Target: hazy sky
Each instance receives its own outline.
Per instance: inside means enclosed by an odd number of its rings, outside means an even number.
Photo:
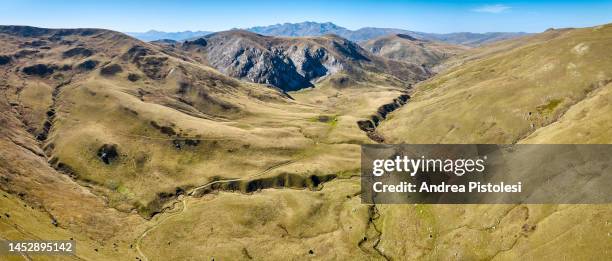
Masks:
[[[276,1],[233,1],[229,0],[207,1],[158,1],[154,0],[140,1],[121,0],[79,1],[46,0],[42,1],[16,0],[1,0],[0,5],[0,25],[28,25],[55,28],[61,27],[66,28],[87,27],[112,29],[126,32],[155,30],[170,31],[199,30],[216,31],[288,22],[301,22],[305,21],[330,22],[351,29],[357,29],[361,27],[388,27],[438,33],[467,31],[474,32],[507,31],[539,32],[551,27],[584,27],[612,22],[612,0],[604,1],[430,1],[326,1],[310,0],[298,1],[294,0]]]

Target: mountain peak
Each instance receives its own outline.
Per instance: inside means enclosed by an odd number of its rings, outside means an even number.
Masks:
[[[260,26],[249,28],[246,30],[264,35],[297,37],[295,36],[320,36],[328,34],[336,34],[342,36],[348,32],[350,32],[350,30],[332,23],[330,22],[321,23],[309,21],[297,23],[286,23],[267,26]]]

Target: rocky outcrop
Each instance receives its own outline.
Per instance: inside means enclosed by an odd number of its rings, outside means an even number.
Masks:
[[[205,53],[207,62],[225,74],[234,77],[248,80],[257,83],[269,84],[280,88],[285,91],[290,91],[312,86],[312,82],[342,68],[341,64],[327,49],[315,43],[304,41],[286,41],[276,38],[259,35],[243,31],[229,31],[210,35],[206,37],[187,42],[182,47],[187,50],[195,50]]]
[[[308,38],[281,38],[266,36],[240,30],[234,30],[225,32],[215,33],[193,41],[186,41],[178,48],[200,58],[226,75],[258,83],[270,84],[286,91],[292,91],[312,86],[320,79],[340,71],[346,71],[358,75],[363,68],[369,71],[393,74],[399,78],[427,74],[426,70],[417,65],[403,64],[397,66],[371,54],[353,42],[334,35]]]
[[[12,61],[12,57],[7,55],[0,55],[0,65],[4,65],[10,63]]]
[[[43,77],[53,74],[54,71],[58,69],[59,68],[55,65],[40,64],[37,64],[29,66],[23,68],[22,70],[25,74],[29,75],[33,75]]]
[[[99,61],[95,60],[86,60],[78,65],[78,68],[81,70],[87,71],[92,70],[99,64]]]
[[[93,55],[93,51],[89,49],[81,47],[76,47],[66,51],[62,54],[63,56],[63,58],[67,58],[79,56],[82,57],[88,57],[92,55]]]
[[[123,71],[122,67],[118,64],[110,64],[105,66],[100,70],[100,74],[104,76],[112,76],[116,74],[120,73]]]
[[[160,54],[160,53],[143,46],[135,45],[128,50],[124,55],[123,58],[128,61],[134,64],[147,76],[152,79],[159,80],[165,78],[168,71],[166,62],[168,59],[168,57]]]
[[[282,174],[275,176],[252,179],[253,180],[220,180],[211,182],[206,185],[194,188],[190,194],[196,197],[200,197],[204,195],[221,191],[226,191],[246,193],[252,193],[260,190],[274,188],[308,189],[313,190],[320,188],[319,185],[337,178],[337,174],[328,174],[304,176],[295,174],[283,173]]]

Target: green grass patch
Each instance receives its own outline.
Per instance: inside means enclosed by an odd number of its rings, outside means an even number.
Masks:
[[[310,122],[316,122],[327,123],[330,127],[334,127],[336,126],[338,122],[337,115],[319,115],[309,119]]]
[[[547,104],[541,105],[536,107],[536,110],[541,114],[547,114],[552,112],[562,101],[562,99],[551,99]]]

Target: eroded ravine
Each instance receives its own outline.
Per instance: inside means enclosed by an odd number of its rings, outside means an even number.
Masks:
[[[408,88],[408,89],[398,96],[392,102],[381,105],[374,114],[371,115],[369,119],[357,121],[357,124],[360,129],[365,132],[370,139],[378,143],[384,143],[385,139],[381,134],[376,131],[377,127],[385,120],[390,113],[397,110],[406,104],[407,104],[411,97],[410,96],[409,91],[412,87],[412,83]],[[392,258],[388,256],[380,249],[378,247],[382,239],[382,229],[376,226],[376,220],[380,219],[380,214],[376,205],[377,204],[371,204],[369,211],[369,216],[366,234],[362,240],[358,245],[363,251],[372,255],[387,260],[391,260]]]
[[[157,219],[158,221],[140,234],[135,241],[135,248],[140,256],[140,260],[149,260],[142,250],[141,246],[142,242],[146,236],[170,218],[183,214],[187,207],[186,200],[190,198],[198,198],[208,194],[220,192],[232,192],[236,193],[250,194],[261,191],[265,189],[296,189],[300,190],[307,189],[312,191],[316,191],[322,189],[323,184],[337,178],[337,174],[317,175],[303,176],[295,174],[283,173],[277,176],[257,178],[274,170],[301,160],[301,158],[291,161],[281,162],[265,169],[257,174],[242,178],[218,180],[214,180],[202,185],[192,188],[188,191],[179,193],[173,196],[171,202],[165,204],[166,206],[151,216],[151,220]],[[180,210],[175,210],[180,202],[182,206]]]
[[[380,214],[376,205],[373,204],[369,206],[368,213],[368,221],[366,229],[366,233],[363,238],[358,245],[361,249],[363,251],[373,256],[376,256],[382,259],[387,260],[393,260],[384,253],[378,247],[381,241],[382,233],[381,229],[377,227],[376,221],[380,218]]]
[[[63,87],[71,83],[71,79],[63,81],[56,85],[52,92],[52,103],[49,107],[46,113],[46,119],[42,127],[40,132],[36,135],[36,139],[42,143],[46,141],[53,125],[55,118],[57,109],[58,97]]]
[[[384,137],[379,133],[375,130],[380,124],[380,123],[387,118],[388,114],[400,108],[408,102],[410,98],[410,96],[407,91],[397,97],[391,102],[380,106],[375,113],[370,116],[370,119],[362,120],[358,121],[357,124],[360,129],[365,132],[368,137],[372,140],[378,143],[384,143],[385,141]]]

